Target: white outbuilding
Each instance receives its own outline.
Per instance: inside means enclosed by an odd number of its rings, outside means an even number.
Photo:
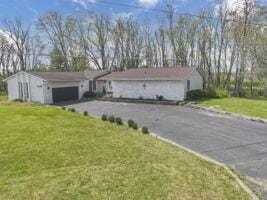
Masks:
[[[13,75],[9,77],[5,80],[8,86],[8,96],[10,100],[19,100],[26,101],[39,102],[43,104],[49,104],[56,103],[61,101],[74,100],[81,99],[84,93],[88,91],[97,91],[97,87],[95,79],[96,78],[109,72],[106,71],[95,70],[87,70],[84,72],[46,72],[26,71],[22,71]]]

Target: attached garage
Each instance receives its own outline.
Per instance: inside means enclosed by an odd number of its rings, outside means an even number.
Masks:
[[[89,90],[89,80],[98,74],[96,70],[90,71],[88,70],[86,76],[84,72],[45,72],[27,71],[23,71],[18,73],[11,76],[6,79],[8,86],[8,91],[9,99],[12,100],[19,99],[24,101],[28,101],[39,102],[45,104],[50,104],[65,101],[81,99],[84,93]]]

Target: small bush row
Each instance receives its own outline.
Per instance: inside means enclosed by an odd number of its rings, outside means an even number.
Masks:
[[[102,120],[104,121],[108,121],[112,123],[115,123],[119,125],[122,125],[123,123],[122,119],[118,117],[115,117],[112,115],[108,117],[107,115],[103,114],[101,117]],[[138,124],[132,120],[130,118],[127,123],[129,127],[134,129],[135,130],[139,129],[138,128]],[[148,134],[149,132],[148,128],[147,127],[143,127],[142,129],[142,133],[144,134]]]
[[[117,123],[115,124],[122,125],[123,123],[123,122],[121,118],[117,117],[116,118],[112,115],[108,117],[107,115],[103,114],[101,117],[102,120],[104,121],[108,121],[112,123]]]
[[[103,114],[101,117],[102,120],[104,121],[108,121],[112,123],[115,123],[119,125],[122,125],[123,123],[122,119],[119,117],[115,117],[112,115],[108,117],[107,115]],[[139,129],[138,128],[138,124],[132,120],[130,118],[127,123],[129,127],[134,129],[135,130]],[[147,127],[143,127],[142,129],[142,133],[144,134],[148,134],[149,132],[148,128]],[[75,109],[73,108],[68,108],[68,111],[73,112],[75,112]],[[88,111],[84,111],[83,114],[84,116],[88,116]],[[66,107],[62,107],[62,110],[66,110]]]
[[[130,121],[129,119],[127,123],[129,127],[135,129],[135,130],[138,129],[138,124],[132,120],[130,118]]]
[[[67,110],[71,112],[75,112],[77,111],[73,108],[68,108]],[[88,111],[85,111],[84,110],[83,115],[88,116]],[[61,107],[62,110],[66,110],[66,107]]]
[[[67,110],[71,112],[75,112],[76,110],[73,108],[68,108]],[[62,107],[62,110],[66,110],[66,108],[64,107]]]

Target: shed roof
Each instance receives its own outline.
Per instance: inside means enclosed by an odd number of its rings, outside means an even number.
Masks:
[[[43,72],[31,71],[27,71],[27,73],[32,75],[43,79],[49,81],[79,81],[84,80],[86,79],[84,73],[85,72]]]
[[[138,68],[130,69],[120,72],[113,72],[111,73],[98,78],[98,80],[183,80],[195,70],[196,70],[196,68],[188,67],[160,67],[158,68]]]
[[[29,71],[25,71],[25,73],[29,74],[47,81],[53,81],[57,82],[66,81],[81,81],[83,80],[96,78],[104,75],[109,72],[105,70],[87,70],[83,72],[47,72]],[[5,81],[15,76],[17,74],[15,74],[5,79]],[[22,71],[18,73],[23,73],[23,71]]]

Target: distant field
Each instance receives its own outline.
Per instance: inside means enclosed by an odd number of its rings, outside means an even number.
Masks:
[[[225,98],[221,99],[208,99],[199,101],[200,104],[206,106],[216,106],[217,109],[219,109],[231,112],[250,116],[262,118],[267,119],[267,100],[266,98],[258,99],[238,98]]]
[[[223,168],[203,160],[185,151],[147,135],[143,135],[125,126],[119,126],[93,118],[55,108],[27,103],[9,103],[2,101],[0,107],[0,199],[136,199],[237,199],[249,199],[249,197]]]

